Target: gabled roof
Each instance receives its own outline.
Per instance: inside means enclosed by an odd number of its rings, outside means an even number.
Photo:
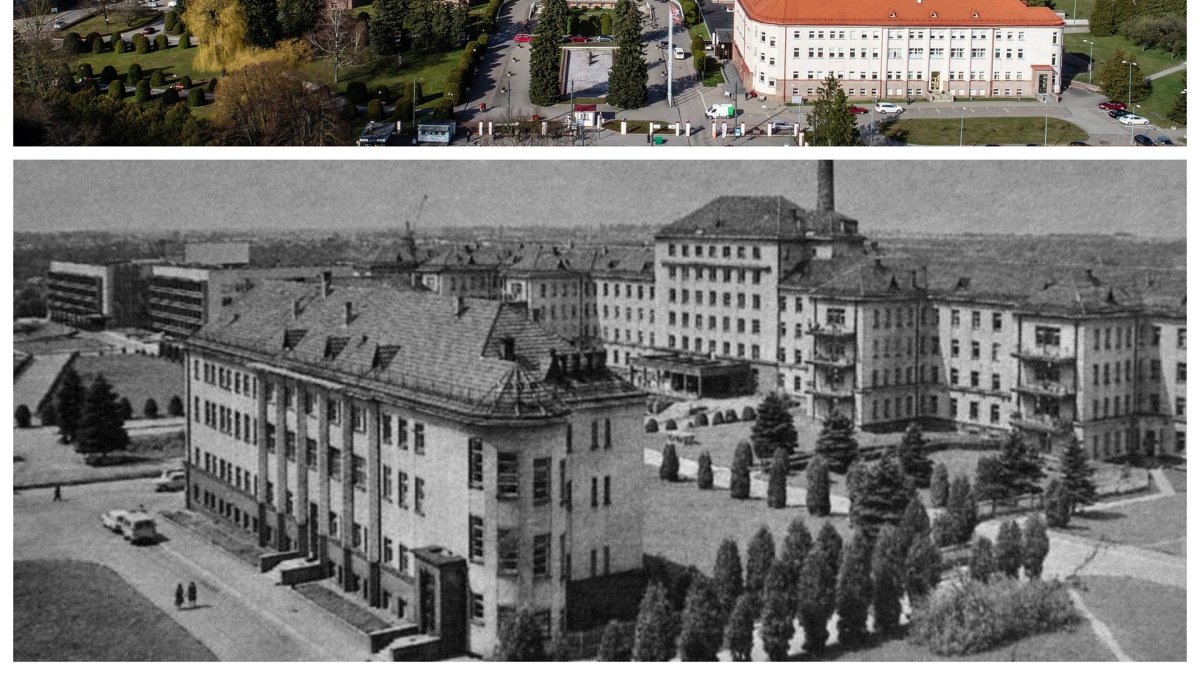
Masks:
[[[919,27],[1062,26],[1065,22],[1047,7],[1029,7],[1021,0],[739,0],[739,4],[750,18],[758,22],[787,25],[831,25],[846,26]]]
[[[784,197],[746,196],[725,196],[716,199],[659,230],[655,239],[705,237],[739,239],[795,240],[808,236],[843,236],[843,227],[857,233],[857,221],[836,211],[819,211],[804,209]]]
[[[607,251],[600,255],[591,269],[593,276],[597,278],[614,278],[636,280],[643,282],[652,282],[655,276],[654,253],[653,249],[643,248],[626,248]]]
[[[820,296],[849,297],[866,299],[873,298],[902,298],[924,295],[925,270],[902,261],[877,257],[855,256],[823,260],[811,260],[802,265],[781,283],[782,288]]]
[[[623,395],[637,393],[606,373],[588,375],[588,384],[561,380],[547,382],[554,354],[570,354],[572,345],[525,318],[523,308],[494,301],[448,298],[429,293],[365,286],[335,286],[326,298],[315,285],[268,281],[247,292],[188,340],[197,347],[237,351],[246,358],[369,389],[374,389],[483,418],[540,417],[564,414],[570,396],[600,389]],[[500,358],[505,341],[512,340],[513,360]],[[285,350],[285,335],[292,348]]]
[[[554,247],[546,247],[540,246],[532,251],[527,251],[505,270],[509,273],[531,273],[535,272],[552,273],[563,273],[574,274],[580,272],[575,267],[570,257]],[[582,271],[586,272],[586,266]]]
[[[489,249],[479,249],[472,247],[455,247],[455,248],[436,254],[431,257],[418,267],[417,272],[438,272],[451,269],[457,270],[472,269],[498,269],[503,262],[502,255]]]

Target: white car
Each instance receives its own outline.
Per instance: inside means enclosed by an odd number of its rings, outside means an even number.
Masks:
[[[161,476],[154,481],[155,492],[176,491],[186,489],[186,473],[182,470],[168,470],[163,472]]]
[[[179,0],[170,0],[168,3],[168,7],[171,8],[175,8],[179,6]]]
[[[1149,120],[1143,117],[1133,114],[1128,114],[1117,119],[1122,125],[1146,125],[1151,124]]]
[[[675,46],[673,51],[675,60],[682,60],[686,58],[686,55],[682,47]]]
[[[101,519],[102,525],[106,528],[115,533],[121,533],[121,521],[129,515],[128,511],[121,509],[115,509],[102,514]]]
[[[876,112],[883,113],[900,113],[904,112],[904,108],[896,104],[888,102],[877,102],[874,107]]]

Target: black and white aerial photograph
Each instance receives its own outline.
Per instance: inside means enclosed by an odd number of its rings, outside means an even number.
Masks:
[[[55,159],[13,161],[12,659],[18,662],[577,661],[1022,662],[1186,661],[1187,176],[1183,160],[870,160],[570,161],[558,155],[546,160],[428,161]]]

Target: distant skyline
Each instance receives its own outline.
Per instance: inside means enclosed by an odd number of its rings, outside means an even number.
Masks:
[[[816,203],[816,161],[730,160],[652,161],[19,161],[14,163],[14,226],[17,231],[90,230],[160,232],[164,231],[329,229],[338,231],[398,228],[414,218],[423,193],[430,196],[417,226],[418,232],[453,226],[551,226],[667,223],[718,196],[734,194],[781,195],[808,209]],[[1181,161],[880,161],[838,160],[835,165],[836,207],[859,221],[863,232],[1038,234],[1127,234],[1174,238],[1186,237],[1186,167]]]

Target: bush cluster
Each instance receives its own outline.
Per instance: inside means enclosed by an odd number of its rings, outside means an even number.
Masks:
[[[913,641],[940,655],[958,655],[982,652],[1025,637],[1056,630],[1075,621],[1077,614],[1065,587],[1060,582],[1036,580],[1023,583],[1009,578],[1002,577],[986,583],[968,579],[948,586],[914,611],[910,636]]]

